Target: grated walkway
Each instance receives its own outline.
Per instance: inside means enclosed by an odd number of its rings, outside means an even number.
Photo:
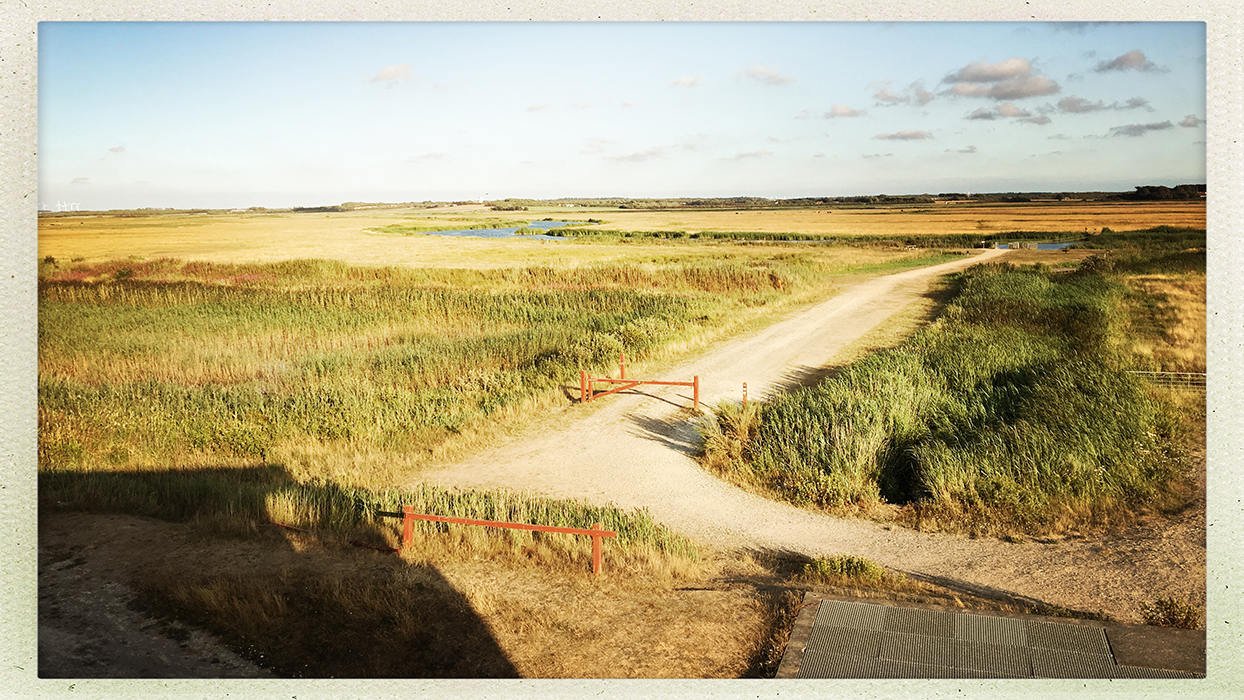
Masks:
[[[1117,664],[1104,627],[883,605],[823,599],[816,608],[815,618],[798,659],[784,660],[778,677],[817,678],[1203,678],[1202,674]],[[786,655],[800,651],[794,633]]]

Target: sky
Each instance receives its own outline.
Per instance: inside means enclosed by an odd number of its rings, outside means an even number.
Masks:
[[[1206,32],[1204,23],[272,23],[42,22],[39,26],[39,198],[47,209],[71,204],[85,210],[150,207],[207,208],[314,206],[354,201],[385,202],[578,197],[789,197],[958,192],[1129,191],[1140,185],[1200,184],[1206,181]]]

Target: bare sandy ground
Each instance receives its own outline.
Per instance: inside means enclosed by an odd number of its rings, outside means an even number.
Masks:
[[[693,460],[697,439],[689,389],[644,388],[565,410],[554,416],[545,430],[517,437],[459,463],[425,473],[417,481],[465,489],[512,488],[555,497],[572,497],[629,508],[647,508],[658,521],[715,549],[756,549],[819,556],[845,553],[864,556],[914,577],[977,594],[999,594],[1080,610],[1102,610],[1125,622],[1141,622],[1140,605],[1165,596],[1205,605],[1205,539],[1204,490],[1177,521],[1140,523],[1125,533],[1102,539],[1015,543],[953,535],[923,533],[861,520],[830,517],[749,494],[706,473]],[[685,381],[699,374],[703,404],[740,399],[744,381],[753,398],[799,383],[832,361],[836,354],[922,294],[936,276],[1007,253],[990,250],[973,258],[872,279],[753,335],[724,345],[656,380]]]

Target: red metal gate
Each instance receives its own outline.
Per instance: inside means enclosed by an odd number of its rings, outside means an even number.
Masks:
[[[695,410],[699,411],[699,375],[694,376],[692,382],[675,382],[648,380],[636,380],[626,378],[625,356],[623,352],[620,356],[620,378],[616,379],[605,377],[593,377],[585,371],[581,371],[581,402],[585,403],[598,398],[643,385],[678,386],[684,386],[693,388],[693,406]],[[595,393],[593,385],[596,383],[620,384],[621,386],[599,393]]]

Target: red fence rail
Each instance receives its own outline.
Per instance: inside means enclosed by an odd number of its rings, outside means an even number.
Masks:
[[[675,382],[648,380],[636,380],[626,378],[625,356],[623,352],[620,356],[620,378],[616,379],[605,377],[593,377],[585,371],[580,371],[581,387],[580,401],[586,403],[598,398],[643,385],[678,386],[684,386],[693,388],[693,406],[695,410],[699,411],[699,375],[694,376],[692,382]],[[620,384],[621,386],[599,393],[595,392],[594,383]]]
[[[413,513],[413,506],[403,506],[403,513],[376,511],[378,516],[403,518],[403,528],[402,543],[403,547],[409,546],[413,539],[413,525],[415,520],[521,530],[590,536],[592,540],[593,573],[599,575],[602,571],[602,539],[606,537],[618,537],[617,532],[604,530],[602,523],[595,523],[591,529],[572,528],[459,518]]]

